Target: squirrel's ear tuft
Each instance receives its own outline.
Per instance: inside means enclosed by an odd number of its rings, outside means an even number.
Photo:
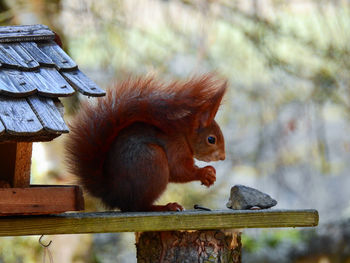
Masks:
[[[214,89],[214,91],[211,97],[207,99],[209,100],[203,105],[201,112],[199,117],[198,115],[199,126],[198,124],[199,128],[201,128],[208,127],[212,122],[213,121],[221,103],[223,97],[227,88],[227,81],[218,80],[211,84]]]

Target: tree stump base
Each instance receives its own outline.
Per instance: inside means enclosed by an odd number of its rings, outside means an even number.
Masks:
[[[204,262],[241,263],[241,241],[240,232],[236,231],[212,230],[200,230],[198,231],[172,231],[150,232],[140,232],[136,233],[137,261],[139,263],[153,263],[157,262],[162,263]]]

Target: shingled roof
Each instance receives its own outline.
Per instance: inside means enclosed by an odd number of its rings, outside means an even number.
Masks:
[[[45,25],[26,25],[24,26],[12,26],[0,27],[0,141],[47,141],[69,131],[63,119],[62,108],[59,98],[73,95],[77,91],[88,96],[102,96],[106,93],[101,89],[83,73],[79,70],[77,65],[61,48],[55,41],[55,34]]]

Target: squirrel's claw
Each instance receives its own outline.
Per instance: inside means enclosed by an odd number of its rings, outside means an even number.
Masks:
[[[184,209],[181,205],[175,202],[176,203],[169,203],[166,205],[165,206],[166,210],[169,211],[183,211]]]
[[[200,177],[199,180],[201,181],[202,185],[204,185],[208,187],[213,184],[216,180],[216,171],[214,167],[210,166],[207,166],[203,168],[200,168],[199,173]]]

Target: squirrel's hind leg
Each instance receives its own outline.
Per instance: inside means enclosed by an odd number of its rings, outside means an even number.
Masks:
[[[154,144],[148,144],[148,150],[149,148],[148,156],[149,160],[144,164],[144,167],[148,168],[143,175],[143,179],[145,179],[145,186],[149,186],[144,188],[144,196],[150,197],[145,199],[144,198],[138,199],[135,203],[134,211],[182,211],[183,207],[177,203],[169,203],[166,205],[153,205],[153,203],[160,195],[165,189],[168,183],[169,179],[169,169],[167,157],[162,147],[158,145]],[[146,165],[148,164],[152,165],[149,167]]]
[[[109,190],[103,201],[110,207],[117,207],[124,211],[154,211],[177,210],[174,205],[160,206],[154,206],[153,204],[165,190],[169,180],[169,168],[166,154],[161,146],[153,143],[149,143],[141,142],[133,143],[129,141],[126,145],[117,143],[113,146],[108,159],[108,169],[107,173],[109,178],[109,182],[108,186]]]

